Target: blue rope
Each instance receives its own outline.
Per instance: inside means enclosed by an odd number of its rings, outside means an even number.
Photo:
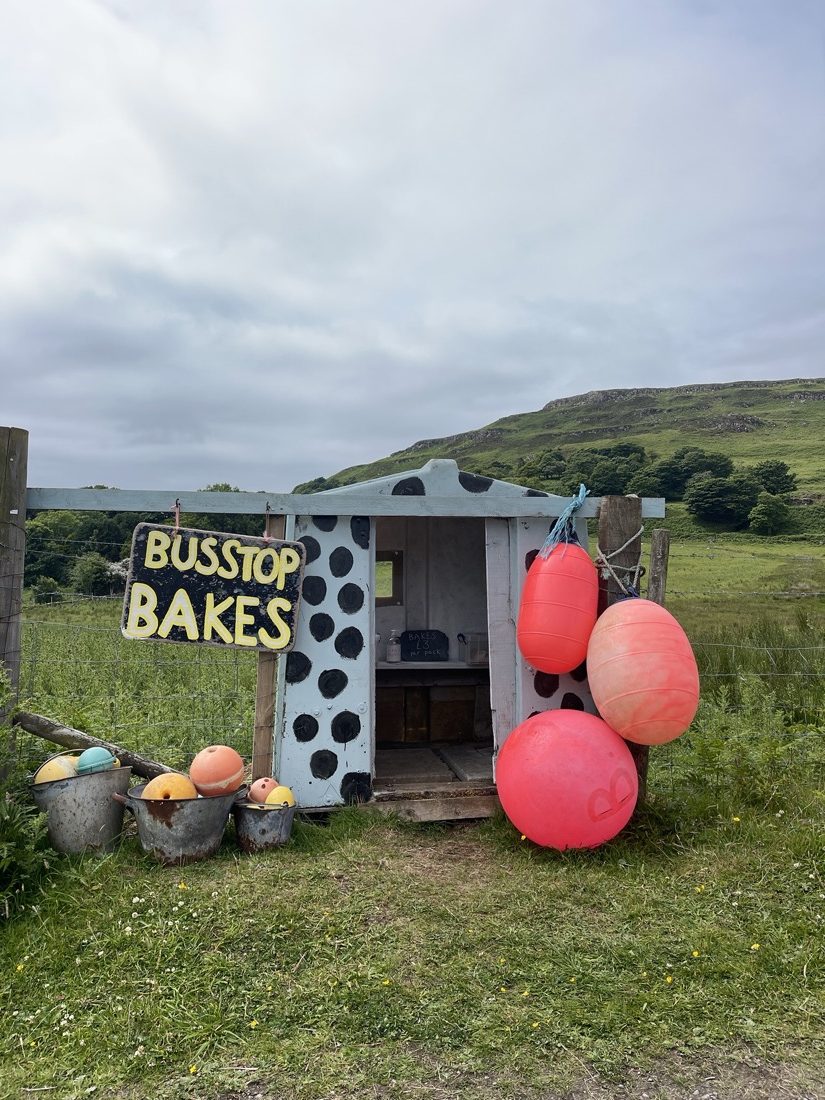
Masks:
[[[539,552],[539,556],[546,559],[555,547],[561,542],[578,544],[579,542],[573,524],[573,516],[582,506],[589,493],[584,484],[580,484],[578,493],[574,495],[558,517]]]

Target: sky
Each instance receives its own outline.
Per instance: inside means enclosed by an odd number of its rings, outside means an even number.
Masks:
[[[825,2],[803,0],[299,0],[0,0],[0,422],[29,429],[29,485],[189,490],[224,481],[249,490],[287,491],[301,481],[384,456],[418,440],[466,431],[560,397],[596,389],[825,375]]]

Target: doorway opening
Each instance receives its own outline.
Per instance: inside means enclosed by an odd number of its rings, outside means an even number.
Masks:
[[[492,730],[487,623],[485,524],[482,518],[390,517],[376,519],[375,627],[376,631],[375,694],[376,792],[492,788]]]

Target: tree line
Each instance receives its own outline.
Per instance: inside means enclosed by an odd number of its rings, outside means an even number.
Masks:
[[[724,454],[686,446],[665,459],[652,459],[640,444],[620,443],[596,448],[577,448],[566,453],[555,448],[508,463],[497,460],[469,465],[471,471],[564,496],[572,495],[583,482],[594,496],[632,494],[684,502],[687,510],[700,521],[766,535],[779,533],[787,527],[790,515],[788,496],[796,488],[796,478],[785,462],[769,459],[751,467],[739,468]],[[133,529],[141,522],[170,523],[170,513],[82,512],[63,510],[37,513],[28,518],[25,581],[38,602],[51,602],[67,590],[92,595],[112,594],[123,589],[126,578],[125,559],[129,557]],[[261,535],[261,516],[181,513],[181,527]],[[338,486],[336,479],[317,478],[294,488],[294,492],[318,491]],[[239,492],[238,487],[216,482],[200,491]]]

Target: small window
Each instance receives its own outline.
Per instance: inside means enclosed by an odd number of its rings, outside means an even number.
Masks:
[[[403,604],[403,551],[376,551],[375,606],[399,606]]]

